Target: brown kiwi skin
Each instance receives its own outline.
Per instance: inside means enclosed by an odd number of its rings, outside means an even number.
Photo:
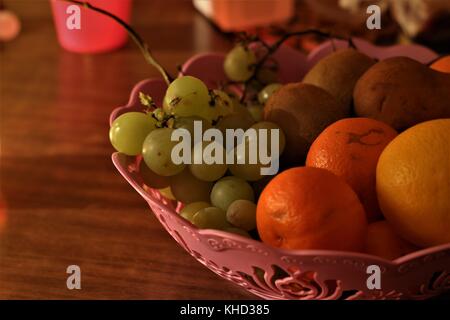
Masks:
[[[354,88],[359,78],[371,67],[377,62],[368,56],[352,48],[336,51],[319,61],[304,77],[303,83],[315,85],[327,91],[339,100],[343,105],[352,106],[353,94]]]
[[[350,106],[341,103],[328,92],[316,86],[302,83],[291,83],[282,87],[273,94],[269,99],[266,104],[264,112],[264,119],[278,124],[281,128],[286,136],[286,147],[282,157],[282,161],[286,167],[303,165],[310,146],[316,138],[327,126],[336,121],[349,116],[350,112]]]
[[[382,121],[400,132],[419,123],[430,120],[450,117],[450,74],[438,72],[412,59],[405,57],[394,57],[379,62],[366,71],[356,84],[354,92],[354,107],[356,115],[362,117],[367,117]]]

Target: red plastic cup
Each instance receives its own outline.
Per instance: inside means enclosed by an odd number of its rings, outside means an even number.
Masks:
[[[69,51],[81,53],[99,53],[112,51],[121,47],[126,43],[128,37],[126,30],[111,18],[89,9],[65,1],[57,0],[51,0],[51,3],[55,25],[59,42],[62,47]],[[132,0],[88,0],[88,2],[94,6],[101,8],[119,17],[126,22],[129,23],[131,15]],[[69,6],[75,6],[79,7],[79,20],[76,20],[76,10]],[[79,29],[73,25],[75,21],[79,21]]]

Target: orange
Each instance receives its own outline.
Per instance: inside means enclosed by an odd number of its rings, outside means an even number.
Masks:
[[[381,212],[379,208],[376,193],[376,168],[379,156],[390,141],[397,136],[396,131],[386,124],[376,120],[365,118],[348,118],[336,122],[332,124],[323,131],[313,143],[307,156],[306,165],[312,167],[317,167],[326,169],[343,178],[354,190],[358,195],[365,209],[369,222],[379,220],[382,216]]]
[[[367,243],[366,247],[367,253],[381,257],[389,260],[393,260],[418,250],[418,248],[400,237],[392,228],[388,222],[384,221],[378,221],[368,225]]]
[[[262,241],[273,246],[288,249],[322,249],[348,251],[363,251],[365,247],[367,227],[367,223],[363,207],[354,191],[344,180],[326,170],[317,168],[300,167],[286,170],[271,180],[262,193],[257,204],[257,228]]]
[[[446,73],[450,73],[450,55],[449,55],[442,57],[433,63],[430,67],[431,68],[437,71],[443,72]]]
[[[416,245],[424,247],[442,244],[450,242],[450,119],[440,119],[422,123],[410,128],[402,133],[388,145],[380,156],[377,168],[377,191],[380,207],[384,215],[393,227],[402,237]]]

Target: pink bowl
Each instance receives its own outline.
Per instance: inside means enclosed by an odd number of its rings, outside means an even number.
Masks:
[[[144,186],[136,169],[137,158],[115,153],[112,157],[113,163],[122,175],[148,203],[153,212],[164,227],[181,246],[201,263],[220,276],[233,282],[260,297],[268,299],[297,299],[301,300],[320,299],[426,299],[440,294],[450,289],[450,244],[443,245],[421,250],[392,261],[365,254],[320,250],[307,250],[287,251],[268,246],[261,242],[221,231],[204,229],[200,230],[177,214],[183,204],[167,200],[157,191]],[[334,50],[331,41],[322,45],[308,56],[288,47],[280,48],[275,56],[280,66],[279,80],[283,82],[300,81],[306,72],[318,61]],[[183,73],[196,76],[204,80],[211,88],[225,78],[222,70],[223,54],[201,54],[193,57],[183,65]],[[378,59],[383,59],[394,56],[407,56],[427,64],[438,56],[425,47],[415,46],[376,47],[362,40],[354,40],[358,50]],[[150,94],[160,105],[166,86],[163,81],[158,79],[152,79],[139,82],[133,90],[128,105],[112,111],[110,122],[121,114],[133,110],[142,110],[137,96],[140,91]],[[381,271],[381,290],[370,290],[367,286],[368,273],[366,268],[371,265],[378,265]],[[334,47],[345,47],[347,43],[340,41],[334,41]]]

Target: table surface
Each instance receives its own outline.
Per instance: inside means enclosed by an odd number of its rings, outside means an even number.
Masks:
[[[161,226],[144,201],[116,171],[110,159],[113,150],[108,139],[108,117],[112,109],[126,103],[133,85],[142,79],[158,76],[154,69],[146,64],[138,50],[131,41],[125,48],[112,53],[97,55],[84,55],[69,53],[60,48],[57,42],[48,0],[8,0],[5,5],[21,17],[22,31],[18,39],[0,46],[1,63],[0,168],[2,205],[0,210],[0,299],[251,299],[256,298],[240,288],[220,278],[197,262],[179,246]],[[232,44],[191,7],[190,1],[134,1],[133,23],[150,45],[156,57],[174,74],[178,66],[194,53],[206,51],[226,51]],[[81,290],[68,290],[66,268],[70,265],[78,265],[81,269]]]

